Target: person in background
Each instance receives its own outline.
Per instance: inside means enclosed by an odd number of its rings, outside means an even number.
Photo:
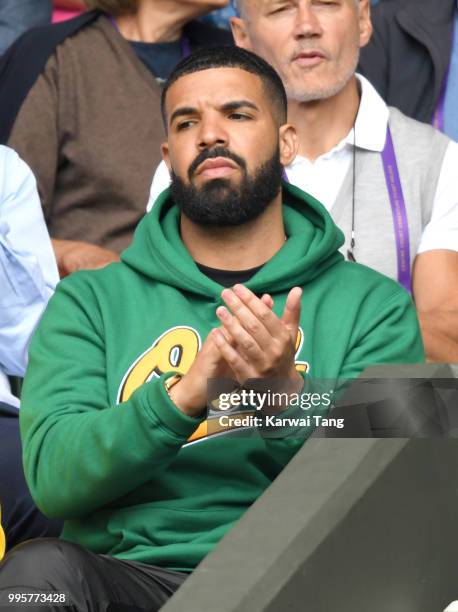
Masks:
[[[70,612],[95,610],[101,601],[104,609],[158,610],[273,481],[315,429],[306,422],[290,437],[282,427],[269,433],[263,425],[264,412],[252,426],[235,429],[207,413],[207,385],[210,378],[232,378],[238,388],[254,379],[267,394],[275,379],[276,394],[284,398],[279,414],[306,414],[289,400],[314,384],[310,377],[329,381],[328,392],[374,363],[423,362],[424,356],[416,315],[407,292],[397,283],[361,265],[345,262],[338,249],[344,238],[321,204],[294,186],[281,187],[282,170],[294,157],[298,143],[294,128],[287,123],[287,99],[281,80],[268,64],[253,54],[234,47],[202,50],[181,62],[172,75],[163,92],[163,114],[168,136],[161,150],[174,175],[172,187],[140,223],[132,244],[117,262],[102,270],[82,272],[61,281],[33,339],[21,410],[25,470],[34,498],[47,515],[66,519],[62,538],[36,540],[11,550],[0,566],[0,593],[5,603],[10,592],[65,593],[71,601]],[[310,412],[328,413],[326,400]],[[253,416],[254,406],[244,406]]]
[[[273,1],[241,0],[243,20],[233,20],[236,42],[257,52],[278,68],[287,89],[289,101],[289,119],[298,129],[300,140],[299,156],[287,170],[287,178],[323,201],[346,236],[345,254],[396,279],[412,292],[420,320],[426,351],[430,360],[458,363],[458,175],[458,146],[433,128],[410,119],[394,108],[388,108],[367,79],[355,75],[359,49],[370,40],[372,28],[368,0],[341,0],[337,3],[316,5],[309,0],[298,0],[293,7],[276,14],[269,10]]]
[[[374,9],[372,17],[374,33],[368,45],[362,51],[358,69],[370,80],[387,103],[398,108],[407,115],[421,121],[430,123],[458,142],[458,0],[407,0],[403,2],[385,1]]]
[[[24,478],[19,430],[19,400],[11,391],[7,375],[21,377],[25,374],[29,341],[58,280],[58,274],[51,244],[44,220],[34,178],[30,170],[13,150],[0,145],[0,406],[0,502],[2,521],[8,548],[33,537],[59,535],[62,523],[47,519],[38,510],[31,497]]]
[[[298,129],[300,141],[299,156],[286,172],[286,177],[325,203],[346,236],[344,252],[347,256],[395,278],[412,293],[419,317],[428,358],[435,361],[458,362],[458,174],[458,145],[430,126],[418,122],[387,106],[368,80],[355,74],[359,52],[370,40],[372,32],[369,0],[340,0],[336,3],[316,3],[312,0],[296,0],[280,4],[282,9],[275,12],[276,0],[239,0],[243,19],[232,19],[236,43],[258,53],[278,69],[288,93],[289,119]],[[397,61],[398,73],[403,75],[401,54]]]
[[[182,56],[202,47],[231,42],[231,33],[194,21],[197,17],[228,4],[228,0],[88,0],[87,4],[92,10],[72,20],[29,32],[12,46],[0,66],[0,141],[11,145],[30,166],[36,177],[44,213],[62,276],[83,268],[96,268],[118,259],[118,253],[128,245],[139,219],[143,216],[152,176],[159,159],[163,129],[160,114],[160,86]]]
[[[218,27],[223,28],[230,29],[230,18],[238,15],[236,4],[236,0],[231,0],[231,1],[228,7],[222,9],[216,10],[205,16],[201,18],[200,17],[201,21],[214,24]],[[371,4],[374,6],[380,1],[378,0],[371,0]],[[76,3],[81,0],[75,0]]]
[[[211,13],[199,18],[199,21],[221,28],[230,30],[230,18],[237,15],[234,0],[230,0],[229,4],[227,7],[212,11]],[[72,16],[85,10],[86,6],[84,0],[54,0],[54,19],[59,21],[69,17],[65,13]]]
[[[52,5],[52,0],[1,0],[0,5],[0,57],[7,49],[22,33],[35,26],[50,23],[51,19]]]

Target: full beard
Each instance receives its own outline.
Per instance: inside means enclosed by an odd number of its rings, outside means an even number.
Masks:
[[[266,162],[257,168],[252,177],[245,170],[241,183],[233,186],[229,179],[221,178],[208,181],[202,187],[198,188],[191,183],[187,184],[172,171],[171,195],[174,201],[186,217],[198,225],[213,227],[232,227],[244,224],[255,219],[265,210],[278,194],[280,187],[283,168],[280,162],[278,146],[273,156]]]

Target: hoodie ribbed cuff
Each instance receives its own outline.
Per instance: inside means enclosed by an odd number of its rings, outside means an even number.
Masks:
[[[186,439],[195,431],[199,424],[205,420],[206,416],[206,410],[201,417],[196,418],[188,416],[178,409],[169,396],[163,382],[175,374],[175,372],[169,372],[164,374],[158,379],[154,379],[146,384],[147,390],[146,396],[151,416],[156,418],[164,427],[170,430],[173,434]]]

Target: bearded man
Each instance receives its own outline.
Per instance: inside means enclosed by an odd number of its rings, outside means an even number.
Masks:
[[[416,315],[408,293],[395,282],[361,265],[345,262],[338,250],[344,238],[322,205],[293,186],[280,187],[282,171],[296,156],[296,132],[286,121],[286,94],[277,73],[265,62],[248,51],[229,47],[198,52],[176,67],[164,89],[162,103],[168,138],[161,149],[174,181],[139,226],[133,244],[121,256],[121,261],[102,270],[78,272],[59,284],[32,344],[21,409],[25,472],[33,497],[45,514],[66,520],[61,540],[36,540],[9,552],[0,568],[0,601],[12,593],[65,594],[70,610],[93,610],[99,602],[157,610],[278,475],[314,429],[306,424],[291,437],[282,430],[266,432],[261,414],[247,425],[231,425],[207,411],[207,382],[212,379],[232,378],[239,387],[254,379],[268,392],[271,380],[280,396],[301,395],[312,377],[330,382],[329,392],[373,363],[421,362],[424,357]],[[278,412],[283,415],[296,408],[288,404]],[[307,413],[326,410],[327,401]]]

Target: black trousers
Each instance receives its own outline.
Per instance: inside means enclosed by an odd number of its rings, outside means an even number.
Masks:
[[[75,544],[54,538],[35,540],[21,544],[7,554],[0,566],[0,610],[20,612],[18,610],[68,612],[154,612],[160,609],[184,581],[188,574],[163,569],[159,567],[131,561],[126,561],[103,555],[95,554]],[[45,603],[34,605],[28,603],[22,607],[20,603],[7,603],[12,594],[17,596],[35,594],[53,596],[58,601],[60,594],[65,594],[66,602]]]
[[[32,538],[59,536],[62,529],[62,522],[46,518],[37,508],[31,496],[24,476],[22,460],[22,451],[19,430],[19,411],[14,407],[0,402],[0,498],[1,518],[6,538],[7,548],[11,548],[19,543]]]

